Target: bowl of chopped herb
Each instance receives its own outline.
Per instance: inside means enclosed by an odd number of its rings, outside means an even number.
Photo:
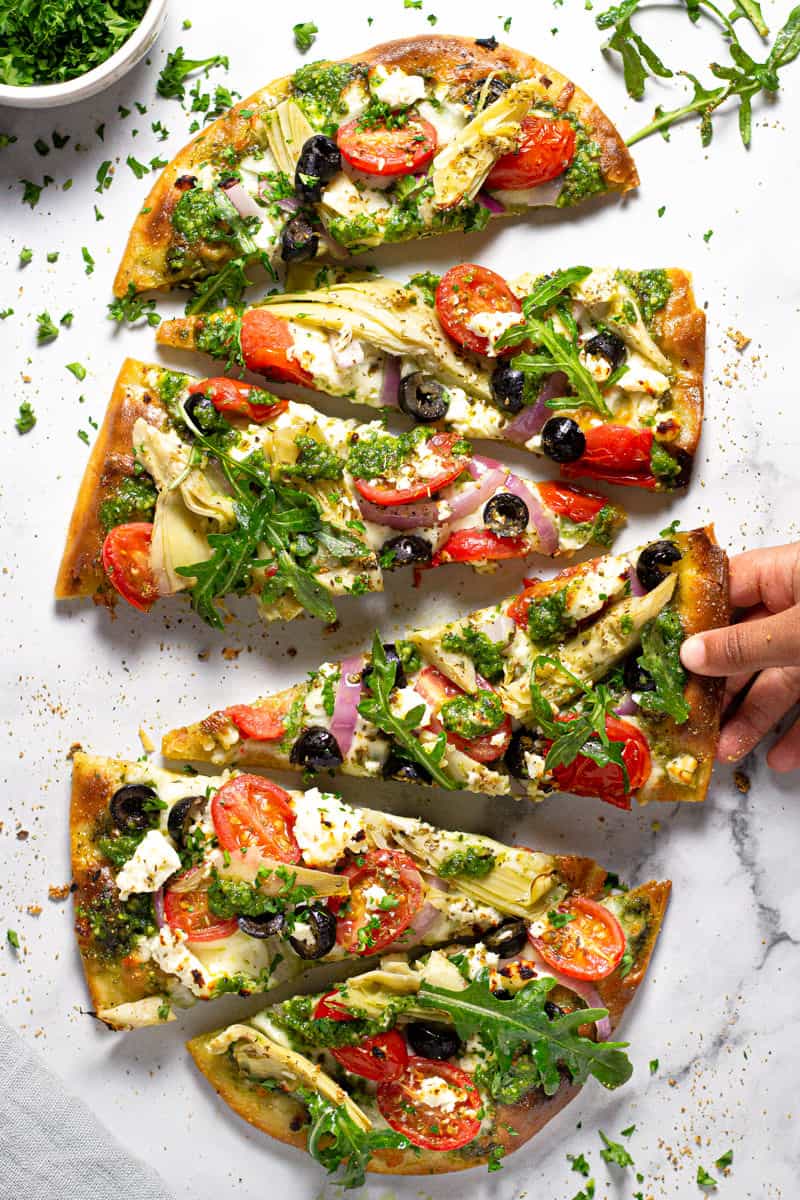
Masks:
[[[25,4],[13,4],[8,0],[0,0],[0,21],[3,31],[0,59],[0,105],[33,108],[59,106],[85,99],[114,83],[144,57],[154,44],[164,24],[168,0],[30,0]]]

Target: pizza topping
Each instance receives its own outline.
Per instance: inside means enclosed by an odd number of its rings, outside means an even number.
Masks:
[[[335,141],[322,134],[315,134],[304,143],[297,162],[294,179],[295,193],[303,203],[314,203],[321,199],[323,186],[329,182],[342,168],[341,154]]]
[[[530,518],[528,506],[520,496],[507,492],[499,492],[487,503],[483,511],[483,521],[490,530],[502,537],[514,537],[523,533],[528,526]]]
[[[636,572],[639,582],[646,592],[651,591],[663,581],[666,571],[682,558],[681,552],[675,543],[667,540],[662,540],[650,544],[643,549],[639,555],[636,565]]]
[[[341,126],[337,133],[337,144],[343,159],[355,170],[382,177],[414,174],[423,171],[433,159],[438,147],[436,130],[428,121],[416,114],[404,114],[399,120],[388,113],[367,124],[362,116]]]
[[[230,780],[217,790],[211,802],[211,817],[220,846],[226,851],[245,850],[255,846],[267,857],[290,863],[298,863],[302,854],[293,833],[295,820],[289,794],[272,782],[259,776],[244,773]]]
[[[629,808],[631,794],[636,792],[648,780],[651,769],[651,759],[647,740],[638,728],[629,722],[607,715],[605,721],[605,731],[608,741],[608,749],[613,750],[615,757],[604,753],[601,740],[595,734],[586,741],[572,760],[552,766],[552,774],[561,790],[583,796],[597,797],[618,807]],[[545,745],[549,752],[552,743],[546,740]]]
[[[155,790],[151,786],[143,784],[127,784],[117,789],[111,799],[109,806],[110,813],[116,828],[124,832],[130,832],[146,830],[152,826],[155,816],[162,805]]]
[[[575,420],[570,417],[554,417],[547,421],[541,430],[541,446],[545,454],[557,463],[569,463],[579,459],[586,449],[586,437]]]
[[[612,331],[606,329],[594,335],[584,344],[583,349],[585,355],[604,359],[607,365],[606,378],[610,371],[619,368],[625,360],[627,353],[625,344],[621,338]]]
[[[190,418],[205,432],[211,432],[202,419],[202,410],[198,411],[197,404],[207,398],[218,412],[243,416],[252,422],[260,424],[272,420],[288,407],[288,401],[278,399],[261,389],[243,382],[222,377],[216,377],[196,382],[189,389],[189,395],[195,399],[187,401],[185,408]]]
[[[361,1077],[380,1083],[390,1082],[401,1077],[407,1069],[408,1055],[403,1037],[395,1029],[369,1037],[358,1045],[331,1049],[331,1054],[346,1070]]]
[[[477,1114],[482,1102],[471,1076],[453,1064],[411,1057],[404,1074],[395,1081],[381,1084],[378,1089],[377,1101],[380,1112],[391,1127],[406,1136],[412,1144],[427,1149],[443,1151],[458,1149],[473,1140],[479,1132],[481,1122]]]
[[[285,732],[285,712],[278,711],[269,705],[258,706],[236,705],[223,710],[226,716],[232,721],[242,738],[258,741],[274,741],[282,738]]]
[[[316,256],[319,246],[319,234],[312,224],[309,218],[302,212],[295,216],[285,225],[281,234],[281,257],[284,262],[293,262],[298,263],[312,259]]]
[[[525,376],[523,372],[511,366],[507,363],[499,363],[492,372],[491,381],[492,398],[501,410],[508,415],[515,415],[521,411],[525,403]]]
[[[308,386],[313,384],[313,377],[290,355],[295,342],[290,322],[275,316],[265,307],[247,309],[241,318],[241,348],[244,364],[248,369],[281,382],[290,382]]]
[[[157,830],[150,829],[143,837],[133,854],[125,863],[115,879],[121,900],[126,900],[132,893],[154,892],[181,868],[181,859],[169,841]]]
[[[651,463],[651,450],[654,443],[652,430],[612,424],[601,424],[589,428],[584,435],[586,445],[577,459],[564,461],[563,473],[568,476],[588,476],[613,483],[655,487]]]
[[[434,667],[428,666],[414,680],[414,688],[431,707],[435,715],[429,721],[432,731],[447,730],[447,741],[468,756],[482,763],[492,762],[502,757],[511,738],[511,720],[504,712],[501,702],[494,692],[486,686],[480,688],[473,697],[465,693]]]
[[[547,923],[541,932],[532,932],[531,940],[548,965],[568,976],[577,979],[597,980],[605,978],[613,972],[621,961],[626,945],[625,934],[618,920],[608,908],[586,897],[570,897],[547,915]]]
[[[425,80],[422,76],[414,74],[410,75],[397,67],[388,71],[383,64],[379,64],[370,71],[369,84],[372,92],[378,100],[393,109],[408,107],[425,98],[426,92]]]
[[[103,543],[101,557],[106,576],[119,594],[133,606],[141,611],[149,611],[159,594],[151,566],[150,552],[154,525],[144,522],[136,522],[115,527],[107,534]]]
[[[357,811],[341,801],[338,796],[321,792],[318,788],[311,788],[301,795],[294,796],[290,802],[294,812],[295,820],[293,831],[295,839],[301,850],[304,864],[313,867],[332,867],[341,860],[348,849],[357,850],[364,840],[363,824]]]
[[[339,909],[337,940],[348,952],[362,955],[379,953],[394,942],[409,926],[424,904],[424,883],[413,859],[403,853],[387,850],[369,850],[342,872],[350,881],[350,897]]]
[[[209,908],[209,892],[203,888],[187,891],[179,890],[182,879],[179,875],[175,882],[179,886],[166,890],[163,902],[166,922],[172,931],[184,934],[188,941],[197,943],[216,942],[230,937],[237,932],[238,926],[236,918],[220,919]]]
[[[461,264],[451,268],[442,276],[436,291],[436,311],[445,332],[458,344],[479,354],[487,355],[496,353],[495,343],[502,333],[521,320],[521,305],[503,278],[493,271],[475,264]]]
[[[576,143],[576,131],[571,121],[564,119],[553,119],[529,114],[522,122],[520,143],[517,150],[503,156],[495,163],[486,180],[485,187],[490,191],[528,189],[558,177],[567,169],[575,157]]]
[[[414,372],[402,377],[399,386],[399,405],[401,410],[418,422],[425,423],[442,419],[446,416],[449,405],[447,390],[443,385],[430,376],[422,372]]]
[[[398,452],[402,447],[392,450],[383,463],[375,465],[376,474],[369,478],[355,476],[354,480],[358,493],[371,503],[383,506],[406,505],[417,500],[429,498],[456,480],[468,466],[471,449],[468,444],[453,433],[441,433],[412,444],[414,452],[413,458],[397,462]],[[352,471],[354,454],[352,450],[348,464]],[[358,442],[353,450],[363,450],[363,443]],[[357,462],[363,461],[363,453],[358,456]],[[395,438],[386,440],[399,441]]]
[[[334,735],[324,726],[312,726],[305,729],[293,744],[290,756],[290,762],[299,765],[312,771],[327,770],[334,770],[341,766],[343,761],[343,754]]]
[[[297,955],[304,960],[311,961],[321,958],[330,953],[336,943],[337,925],[335,916],[326,908],[316,905],[310,907],[300,907],[295,909],[292,924],[292,932],[287,939]]]

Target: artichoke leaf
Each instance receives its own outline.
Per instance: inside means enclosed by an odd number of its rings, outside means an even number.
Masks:
[[[656,344],[644,324],[636,297],[614,268],[597,268],[574,288],[574,298],[584,305],[593,320],[610,325],[626,345],[637,351],[664,374],[671,375],[673,366]]]
[[[162,431],[140,417],[134,425],[133,443],[145,467],[153,478],[160,493],[178,490],[187,508],[197,515],[216,521],[222,529],[231,528],[235,523],[232,499],[228,492],[227,485],[219,469],[214,464],[206,464],[203,469],[191,466],[192,447],[180,437],[175,430]]]
[[[195,580],[177,574],[177,568],[189,566],[209,559],[213,553],[206,536],[207,520],[191,512],[184,503],[179,491],[166,491],[159,494],[156,504],[150,554],[152,572],[160,595],[169,595],[194,586]]]
[[[280,101],[264,118],[266,142],[279,171],[283,172],[290,180],[294,180],[296,165],[305,142],[314,135],[314,130],[297,104],[291,98]]]

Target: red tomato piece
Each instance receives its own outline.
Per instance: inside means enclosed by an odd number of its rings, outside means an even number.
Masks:
[[[313,386],[313,376],[288,354],[295,343],[289,322],[272,314],[266,307],[248,309],[242,316],[240,341],[244,363],[251,370],[277,381]]]
[[[562,791],[567,791],[576,795],[597,797],[618,807],[630,809],[630,796],[647,781],[651,768],[651,758],[648,743],[641,731],[633,724],[609,715],[606,719],[606,731],[611,741],[624,743],[622,756],[628,775],[629,785],[626,789],[623,773],[619,765],[614,763],[601,766],[585,755],[578,755],[571,763],[559,765],[553,769],[553,776]]]
[[[371,503],[383,506],[403,505],[422,499],[427,499],[453,482],[465,469],[469,460],[468,456],[453,453],[453,447],[460,440],[457,434],[450,433],[439,433],[434,435],[425,443],[441,462],[441,470],[432,476],[423,477],[414,473],[409,484],[402,486],[394,485],[389,477],[381,477],[375,480],[355,479],[355,484],[360,494]]]
[[[335,1003],[334,997],[339,994],[334,990],[322,996],[315,1007],[313,1014],[313,1019],[328,1019],[336,1021],[350,1021],[355,1019],[346,1009]]]
[[[442,562],[464,562],[469,563],[501,560],[527,556],[529,548],[525,538],[500,536],[489,530],[478,528],[455,530],[435,556],[435,566]]]
[[[448,742],[476,761],[487,763],[495,761],[503,756],[510,743],[512,734],[511,718],[507,715],[496,729],[472,739],[467,739],[456,733],[448,731],[446,735]],[[467,694],[434,667],[426,667],[415,679],[414,688],[437,713],[446,700]],[[443,727],[435,714],[430,720],[428,728],[439,733]],[[479,678],[480,685],[490,691],[490,685]]]
[[[484,267],[468,263],[454,266],[443,275],[437,287],[435,299],[436,312],[447,335],[460,345],[479,354],[486,354],[489,348],[489,339],[476,333],[468,326],[473,317],[483,312],[521,313],[521,304],[504,279],[498,274]]]
[[[257,741],[273,741],[282,737],[285,732],[284,718],[286,714],[282,712],[276,712],[268,707],[258,707],[246,705],[235,705],[223,710],[243,737]]]
[[[394,1081],[404,1074],[408,1061],[408,1055],[404,1039],[396,1029],[367,1038],[358,1045],[331,1049],[332,1056],[349,1072],[379,1083]]]
[[[405,1136],[415,1145],[425,1149],[444,1151],[457,1149],[467,1144],[477,1136],[481,1122],[477,1114],[482,1104],[479,1092],[469,1074],[449,1062],[431,1060],[420,1057],[410,1057],[405,1072],[399,1079],[378,1085],[377,1102],[380,1113],[391,1127]],[[449,1106],[435,1106],[425,1102],[422,1084],[429,1079],[443,1080],[445,1086],[456,1093],[454,1107],[448,1111]]]
[[[555,927],[551,925],[540,935],[531,938],[533,945],[552,968],[572,978],[587,980],[600,980],[610,975],[622,959],[626,945],[625,934],[616,916],[606,907],[588,898],[579,896],[568,898],[558,906],[558,911],[573,918],[565,924]]]
[[[223,377],[214,377],[196,383],[189,388],[190,394],[202,394],[208,397],[218,411],[244,416],[254,423],[264,423],[276,417],[288,407],[288,401],[275,399],[268,403],[258,402],[258,397],[265,397],[270,394],[254,386],[238,380],[234,380]]]
[[[424,902],[424,887],[422,878],[413,860],[404,853],[386,850],[373,850],[361,855],[341,872],[350,882],[350,896],[344,904],[329,903],[329,907],[340,912],[337,929],[337,940],[348,952],[363,955],[372,955],[380,952],[393,943],[408,927]],[[365,893],[372,886],[380,887],[387,894],[382,902],[386,907],[372,908]]]
[[[302,855],[293,834],[294,816],[288,793],[267,779],[250,774],[242,774],[228,781],[216,793],[211,802],[211,817],[219,843],[223,850],[231,851],[256,847],[266,856],[288,863],[297,863]]]
[[[337,133],[337,144],[344,159],[356,170],[385,177],[411,174],[424,170],[433,158],[438,148],[438,139],[435,127],[418,115],[410,115],[404,124],[389,129],[384,121],[367,126],[363,124],[363,118],[357,118],[341,126]]]
[[[142,611],[149,611],[159,595],[151,567],[150,554],[153,524],[145,522],[134,522],[113,527],[106,536],[103,543],[101,555],[103,567],[109,580],[120,595],[133,606]]]
[[[569,120],[548,118],[531,115],[522,120],[521,139],[518,150],[504,155],[496,161],[484,185],[487,190],[521,190],[531,188],[557,177],[565,171],[574,158],[576,142],[575,128]]]
[[[236,918],[222,919],[211,912],[208,903],[208,894],[206,890],[200,889],[184,892],[168,889],[164,895],[164,914],[171,929],[184,932],[190,942],[208,942],[217,941],[231,936],[239,930]]]
[[[571,487],[561,483],[548,481],[536,485],[543,503],[558,515],[563,516],[578,524],[593,520],[608,502],[605,497],[575,487]]]
[[[652,430],[637,430],[624,426],[605,424],[593,427],[585,432],[586,444],[584,452],[575,462],[562,465],[561,472],[567,478],[587,476],[626,486],[656,488],[657,482],[652,472],[650,457],[653,439]]]

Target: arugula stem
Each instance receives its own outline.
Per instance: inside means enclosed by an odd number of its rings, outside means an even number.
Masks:
[[[695,112],[700,112],[706,110],[710,112],[720,106],[730,95],[732,90],[730,86],[718,88],[713,94],[713,101],[706,97],[692,101],[686,105],[676,109],[665,112],[626,140],[626,145],[631,146],[651,135],[669,127]]]

